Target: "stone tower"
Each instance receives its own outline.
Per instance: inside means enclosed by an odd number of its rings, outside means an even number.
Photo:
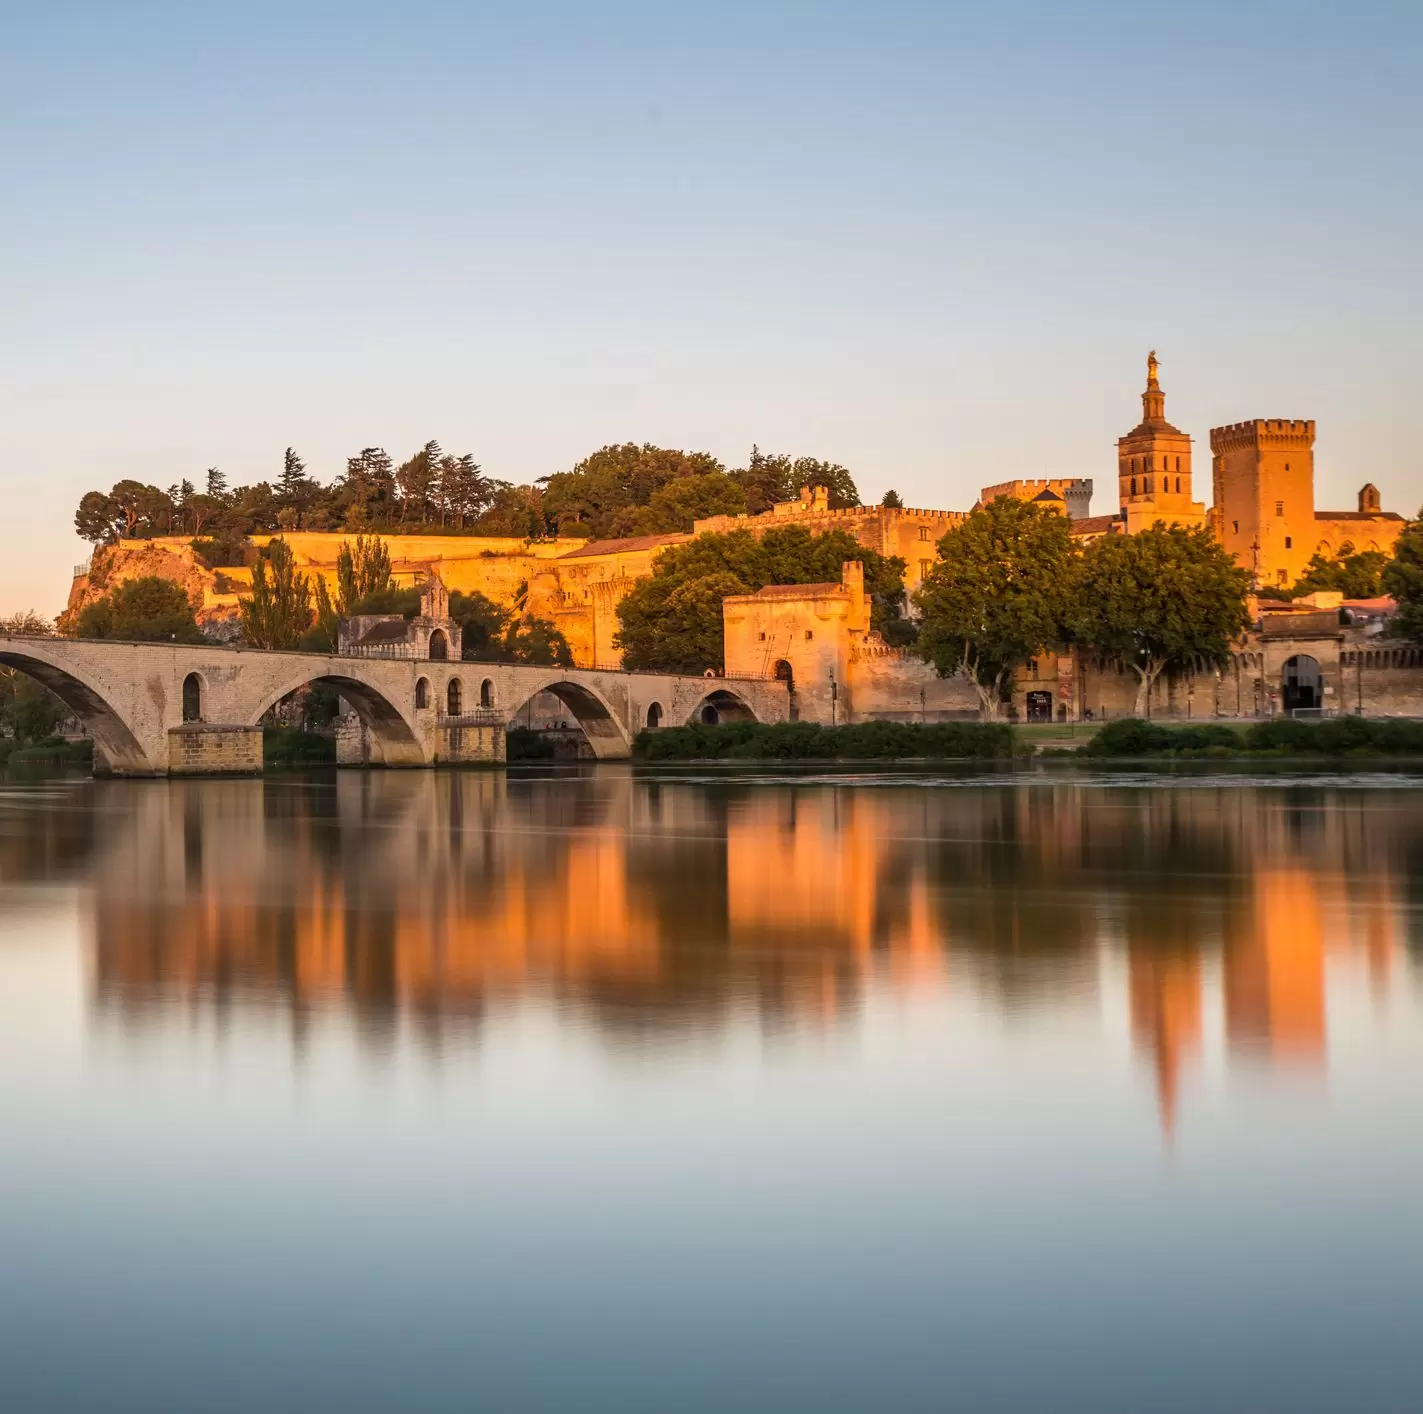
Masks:
[[[1214,523],[1217,536],[1241,567],[1250,572],[1255,588],[1285,586],[1300,576],[1314,552],[1318,538],[1315,513],[1313,451],[1316,425],[1312,420],[1258,419],[1212,429]]]
[[[1206,523],[1205,506],[1192,500],[1191,438],[1165,420],[1164,393],[1159,383],[1157,358],[1154,350],[1148,355],[1146,388],[1142,395],[1143,419],[1131,432],[1118,440],[1118,503],[1127,534],[1147,529],[1157,521],[1195,527]]]

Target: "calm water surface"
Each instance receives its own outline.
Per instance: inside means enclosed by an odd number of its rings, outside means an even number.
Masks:
[[[231,782],[0,781],[0,1408],[30,1410],[1407,1410],[1423,1402],[1423,781],[1403,775],[1339,779],[645,775],[605,767],[581,774],[396,773]]]

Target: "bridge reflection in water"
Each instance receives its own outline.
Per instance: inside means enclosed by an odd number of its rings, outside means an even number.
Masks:
[[[1402,958],[1419,958],[1423,811],[1414,792],[1222,787],[1141,790],[1062,783],[974,786],[697,783],[605,767],[581,775],[385,774],[302,780],[74,784],[77,808],[37,812],[34,827],[0,835],[0,879],[65,872],[83,879],[97,1019],[139,1032],[172,1020],[284,1019],[300,1049],[315,1028],[340,1025],[378,1046],[408,1029],[431,1045],[478,1040],[483,1027],[535,1000],[574,1016],[606,1044],[658,1048],[717,1043],[734,1034],[853,1036],[866,1004],[933,998],[982,1013],[1131,1037],[1143,1086],[1168,1132],[1188,1105],[1203,1052],[1219,1042],[1232,1065],[1260,1063],[1321,1075],[1329,1038],[1326,982],[1356,975],[1379,993]]]

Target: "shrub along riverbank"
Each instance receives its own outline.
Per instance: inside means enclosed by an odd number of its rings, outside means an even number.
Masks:
[[[1103,726],[1079,754],[1097,758],[1136,759],[1161,756],[1186,757],[1217,756],[1280,757],[1366,757],[1394,756],[1423,758],[1423,722],[1409,719],[1372,719],[1350,716],[1311,722],[1285,718],[1253,723],[1241,729],[1216,723],[1168,727],[1140,719],[1120,719]]]
[[[713,725],[697,724],[640,733],[634,745],[634,758],[641,761],[750,760],[1008,759],[1020,750],[1010,725],[961,722],[925,724],[877,722],[831,727],[810,723],[768,724],[741,722]]]
[[[88,766],[92,763],[92,742],[86,739],[71,741],[58,737],[51,737],[36,743],[19,743],[11,739],[0,739],[0,768],[10,764],[16,765],[33,764]]]

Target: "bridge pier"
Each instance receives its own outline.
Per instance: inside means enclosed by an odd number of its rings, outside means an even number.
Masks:
[[[168,733],[168,775],[205,775],[260,774],[263,769],[263,732],[260,727],[224,725],[198,722],[171,728]]]

